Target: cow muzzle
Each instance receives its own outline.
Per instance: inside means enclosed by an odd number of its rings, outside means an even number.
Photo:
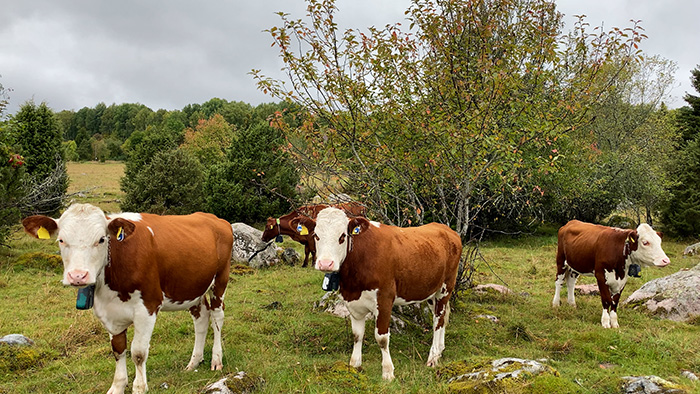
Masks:
[[[333,272],[334,270],[334,261],[329,259],[319,259],[318,261],[317,259],[316,269],[317,269],[323,272]]]
[[[659,261],[655,261],[654,264],[655,266],[660,267],[664,267],[670,264],[671,262],[669,258],[668,257],[664,257]]]
[[[87,285],[90,278],[89,272],[85,270],[74,269],[76,270],[69,271],[66,275],[66,279],[69,285],[78,287]]]

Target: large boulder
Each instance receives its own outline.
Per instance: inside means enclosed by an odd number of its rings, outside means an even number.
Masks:
[[[277,256],[276,246],[274,242],[266,243],[262,241],[262,231],[256,229],[243,223],[232,223],[232,227],[234,239],[232,253],[232,260],[236,263],[244,264],[254,268],[259,268],[277,264],[279,260]]]
[[[700,316],[700,275],[700,264],[691,269],[679,271],[671,275],[649,281],[632,294],[623,303],[637,309],[642,306],[658,317],[676,321],[688,321]]]

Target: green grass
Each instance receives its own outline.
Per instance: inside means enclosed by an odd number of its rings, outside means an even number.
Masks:
[[[620,329],[602,329],[600,322],[601,305],[598,296],[578,296],[576,310],[565,305],[556,310],[551,307],[554,285],[556,239],[551,231],[523,239],[506,238],[482,243],[482,252],[488,263],[481,263],[475,277],[478,283],[500,283],[501,278],[515,293],[511,295],[464,293],[452,310],[442,365],[461,360],[471,363],[502,357],[547,358],[561,377],[540,379],[533,383],[532,392],[616,393],[621,376],[654,374],[700,392],[700,385],[678,377],[683,369],[700,372],[700,326],[661,320],[623,306],[619,311]],[[349,322],[314,310],[313,305],[324,294],[320,287],[323,274],[308,268],[279,266],[232,277],[226,296],[226,315],[224,328],[224,371],[209,372],[211,333],[207,343],[204,361],[197,372],[184,372],[194,342],[191,318],[187,312],[161,313],[155,326],[148,363],[149,393],[193,393],[226,374],[242,370],[264,378],[263,393],[447,393],[447,383],[425,364],[433,335],[429,332],[392,333],[390,348],[395,367],[396,381],[388,383],[381,380],[381,355],[373,337],[372,321],[368,323],[364,344],[362,371],[357,372],[343,367],[351,357],[352,335]],[[0,249],[0,334],[21,333],[33,339],[44,359],[34,367],[19,371],[0,371],[0,393],[82,393],[107,392],[115,367],[107,333],[91,312],[75,310],[76,290],[60,285],[60,273],[49,267],[16,262],[26,252],[58,253],[56,243],[36,240],[18,233],[11,240],[12,249]],[[624,292],[623,299],[647,281],[698,264],[698,257],[682,258],[683,244],[666,240],[663,245],[673,264],[663,269],[644,268],[641,279],[631,278]],[[102,203],[117,192],[105,190],[103,196],[90,196],[93,203]],[[486,313],[500,317],[499,324],[474,317]],[[133,363],[128,362],[130,385],[133,379]],[[280,309],[264,308],[274,302],[282,304]],[[578,283],[593,283],[593,278],[582,278]]]

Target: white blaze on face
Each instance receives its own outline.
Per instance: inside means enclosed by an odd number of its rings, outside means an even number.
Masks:
[[[653,266],[663,267],[670,264],[670,260],[661,247],[661,238],[648,224],[644,223],[638,226],[637,231],[639,236],[637,250],[632,252],[631,256],[634,262],[644,266]]]
[[[349,238],[347,231],[349,220],[347,216],[343,211],[336,208],[329,207],[320,211],[316,219],[315,234],[317,260],[315,265],[316,269],[325,272],[334,272],[338,271],[347,254]]]

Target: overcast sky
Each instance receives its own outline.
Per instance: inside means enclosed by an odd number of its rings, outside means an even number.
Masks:
[[[254,104],[276,101],[258,91],[249,73],[251,69],[260,69],[267,75],[278,76],[282,64],[268,34],[264,30],[279,24],[278,10],[299,18],[305,16],[305,2],[301,0],[207,0],[203,1],[155,0],[88,1],[84,0],[0,0],[0,84],[10,91],[10,106],[7,112],[12,114],[25,101],[33,99],[37,104],[44,101],[55,111],[93,107],[99,103],[141,103],[153,109],[176,110],[193,103],[202,103],[214,97]],[[591,25],[630,27],[630,19],[640,20],[649,38],[643,43],[642,50],[677,62],[676,83],[669,105],[672,109],[686,104],[682,99],[685,93],[697,94],[690,84],[690,70],[700,64],[700,45],[698,41],[699,0],[557,0],[558,9],[565,14],[566,30],[572,26],[575,14],[586,14]],[[343,27],[361,28],[405,21],[404,13],[411,0],[337,0],[337,19]]]

